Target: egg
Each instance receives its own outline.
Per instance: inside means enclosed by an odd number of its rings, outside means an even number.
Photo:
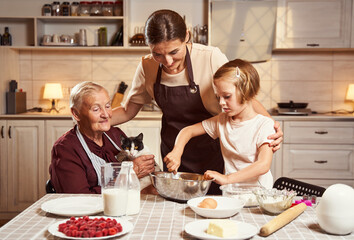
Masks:
[[[342,184],[334,184],[327,188],[322,197],[319,204],[316,208],[316,214],[318,222],[321,228],[328,233],[333,234],[339,235],[343,235],[350,234],[354,229],[354,205],[353,207],[354,199],[354,189],[348,185]]]
[[[217,206],[217,201],[215,199],[211,198],[206,198],[201,202],[199,203],[198,207],[202,208],[215,209]]]

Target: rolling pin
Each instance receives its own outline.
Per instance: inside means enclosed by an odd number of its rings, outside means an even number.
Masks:
[[[288,209],[280,214],[264,225],[261,227],[259,235],[265,237],[270,235],[271,234],[284,226],[289,223],[305,211],[306,207],[307,207],[305,203],[301,203],[297,205]]]

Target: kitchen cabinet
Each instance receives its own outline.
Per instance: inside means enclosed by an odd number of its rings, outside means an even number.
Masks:
[[[160,138],[161,125],[161,121],[162,120],[159,119],[155,120],[133,120],[118,126],[125,132],[126,136],[136,136],[141,133],[143,133],[143,139],[144,145],[148,147],[151,153],[155,155],[155,160],[159,165],[162,169],[162,162],[160,150],[161,136]]]
[[[278,3],[276,32],[276,44],[275,49],[292,48],[350,48],[351,29],[352,5],[352,0],[310,0],[306,1],[300,0],[279,0]]]
[[[1,175],[0,190],[0,217],[8,218],[13,216],[26,208],[41,197],[45,195],[45,184],[49,176],[48,170],[50,162],[50,153],[52,146],[56,139],[73,126],[73,120],[24,120],[11,119],[7,120],[0,120],[0,132],[1,136],[0,141],[0,171]]]
[[[354,187],[354,122],[347,122],[327,121],[323,122],[315,121],[284,121],[284,138],[282,162],[283,166],[283,176],[292,178],[326,187],[334,183],[344,183]]]
[[[1,195],[1,199],[7,198],[7,210],[11,212],[16,212],[21,211],[29,206],[40,197],[39,192],[40,187],[39,184],[44,161],[43,155],[44,151],[44,122],[40,120],[27,121],[25,120],[7,120],[5,124],[3,125],[6,130],[2,138],[2,149],[5,145],[6,153],[1,155],[1,161],[7,161],[7,169],[6,173],[1,175],[2,181],[7,182],[7,195]]]

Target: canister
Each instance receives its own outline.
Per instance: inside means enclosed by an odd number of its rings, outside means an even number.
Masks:
[[[63,16],[70,16],[70,3],[68,2],[63,2],[60,7],[60,15]]]
[[[60,2],[56,1],[55,0],[52,4],[52,16],[60,16]]]
[[[42,8],[42,16],[51,16],[52,14],[52,8],[51,4],[44,4]]]
[[[79,16],[90,16],[91,7],[91,3],[87,1],[80,1],[79,10]]]
[[[105,27],[100,27],[98,30],[98,45],[101,46],[107,46],[107,28]]]
[[[114,12],[113,10],[114,16],[123,16],[123,1],[119,0],[121,1],[115,1],[114,8]]]
[[[102,15],[105,16],[113,16],[113,9],[114,5],[113,1],[105,1],[104,3],[103,1],[102,11]]]
[[[71,7],[71,16],[78,16],[79,10],[79,2],[72,2]]]
[[[91,3],[91,7],[90,16],[102,16],[102,1],[92,1]]]

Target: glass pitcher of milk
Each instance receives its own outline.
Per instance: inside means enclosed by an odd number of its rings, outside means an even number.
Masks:
[[[126,215],[133,215],[139,213],[140,209],[140,183],[138,178],[134,170],[133,169],[133,162],[131,161],[123,161],[121,171],[118,177],[118,181],[120,186],[126,186],[126,196],[127,200],[126,207]]]

